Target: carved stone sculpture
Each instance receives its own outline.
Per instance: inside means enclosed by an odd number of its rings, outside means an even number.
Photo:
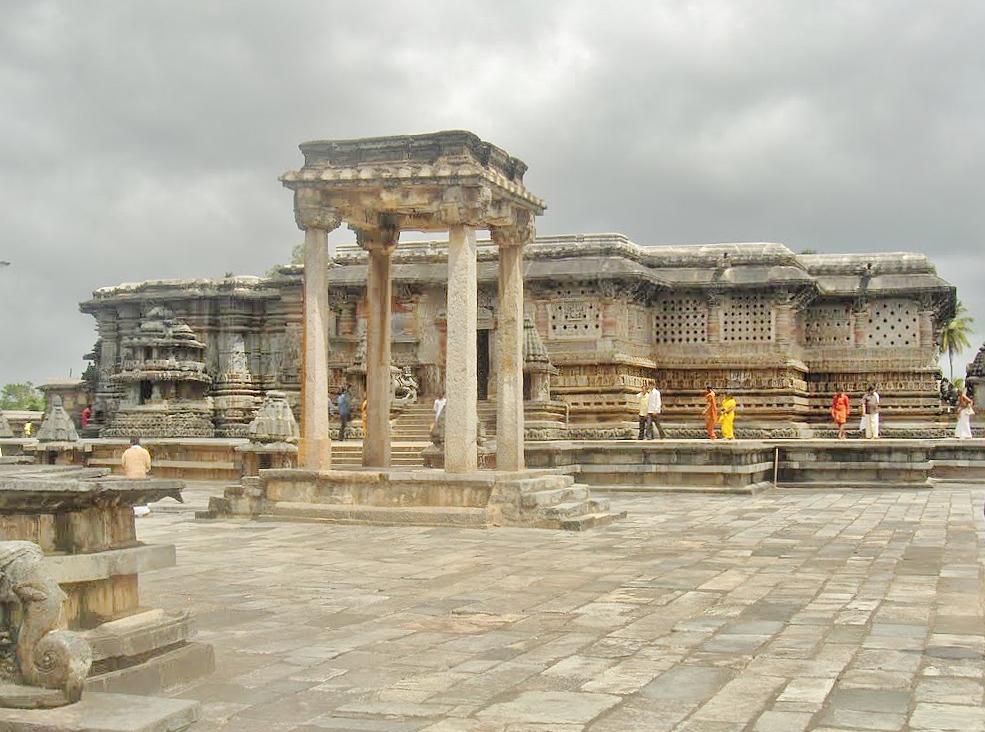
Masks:
[[[92,650],[82,636],[72,631],[57,629],[66,595],[43,567],[43,552],[36,543],[24,541],[0,541],[0,598],[6,630],[14,648],[15,670],[13,678],[0,680],[61,691],[63,695],[44,695],[36,696],[4,693],[0,694],[0,706],[56,706],[79,701],[92,661]],[[19,624],[13,625],[12,617],[19,617]],[[11,612],[18,604],[20,612]]]
[[[415,403],[418,397],[419,386],[416,378],[413,376],[409,367],[404,367],[402,371],[395,371],[393,375],[393,400],[394,406],[401,407]]]

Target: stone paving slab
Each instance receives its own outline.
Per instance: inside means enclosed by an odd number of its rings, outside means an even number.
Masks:
[[[196,521],[193,516],[219,488],[189,483],[183,504],[138,520],[139,539],[177,544],[177,566],[141,573],[141,597],[150,606],[195,613],[200,640],[215,646],[217,673],[173,694],[203,703],[197,730],[463,732],[843,732],[865,730],[985,730],[985,522],[982,517],[985,486],[951,483],[927,491],[798,489],[747,496],[646,495],[611,492],[613,510],[628,510],[627,519],[600,530],[574,534],[565,531],[259,523],[240,520]]]

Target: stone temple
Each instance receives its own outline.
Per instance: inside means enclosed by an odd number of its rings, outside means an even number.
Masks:
[[[524,247],[524,305],[557,372],[550,379],[551,396],[567,405],[568,435],[573,438],[614,438],[634,435],[636,395],[644,381],[656,379],[663,393],[669,432],[678,437],[700,437],[700,399],[706,385],[733,391],[743,406],[742,430],[751,436],[797,436],[827,430],[830,399],[838,385],[857,395],[873,382],[882,392],[887,428],[912,433],[940,418],[936,333],[955,307],[955,291],[922,253],[848,255],[796,254],[779,243],[753,243],[676,246],[641,246],[618,234],[540,236]],[[283,390],[296,408],[300,397],[302,334],[302,265],[283,266],[273,276],[199,280],[152,281],[101,288],[80,309],[96,318],[99,338],[93,357],[98,378],[93,417],[105,436],[126,435],[135,429],[149,437],[210,436],[243,437],[265,394]],[[446,292],[447,241],[401,243],[392,254],[392,362],[414,373],[425,401],[444,389],[448,305]],[[368,253],[355,246],[342,246],[327,266],[329,302],[329,388],[332,393],[346,382],[365,342]],[[478,401],[496,400],[497,246],[481,239],[477,244],[478,312],[477,353]]]

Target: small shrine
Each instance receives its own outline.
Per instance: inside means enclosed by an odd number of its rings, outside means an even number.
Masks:
[[[122,391],[120,406],[113,419],[102,431],[102,437],[213,437],[212,401],[206,396],[212,381],[206,370],[206,344],[198,340],[190,327],[176,318],[169,308],[155,307],[148,311],[135,331],[122,341],[122,369],[109,378]]]
[[[36,461],[47,465],[83,463],[85,445],[80,441],[74,422],[63,406],[61,397],[56,394],[51,397],[51,406],[46,414],[36,435],[37,441],[31,445],[25,445],[24,449],[25,453],[34,453]]]
[[[524,440],[564,439],[567,427],[567,407],[564,401],[552,399],[550,386],[552,376],[558,375],[558,370],[551,362],[549,353],[538,332],[532,317],[525,314],[523,328],[523,354]]]

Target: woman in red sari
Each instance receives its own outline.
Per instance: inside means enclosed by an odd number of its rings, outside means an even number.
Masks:
[[[838,391],[834,397],[831,407],[831,416],[836,425],[838,425],[838,439],[846,439],[846,425],[850,412],[850,403],[848,395],[839,387]]]

